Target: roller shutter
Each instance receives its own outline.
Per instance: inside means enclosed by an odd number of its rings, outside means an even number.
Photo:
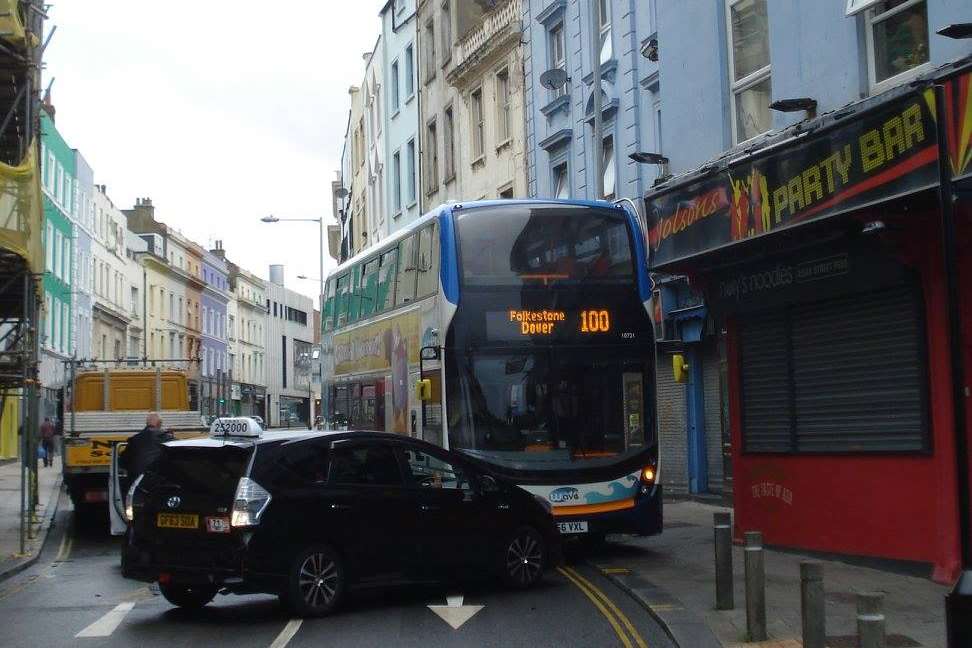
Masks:
[[[914,284],[904,283],[887,289],[805,304],[747,317],[742,324],[742,371],[745,450],[753,452],[863,453],[921,451],[928,448],[925,348],[921,293]],[[755,336],[775,337],[772,343],[755,344]]]

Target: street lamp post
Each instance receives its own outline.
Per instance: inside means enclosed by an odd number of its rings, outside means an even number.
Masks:
[[[324,311],[324,221],[323,217],[315,219],[287,218],[279,218],[271,215],[261,218],[262,222],[270,224],[282,222],[311,222],[318,223],[319,227],[319,275],[318,279],[319,283],[319,307],[322,318]],[[313,403],[311,403],[308,409],[313,409]]]

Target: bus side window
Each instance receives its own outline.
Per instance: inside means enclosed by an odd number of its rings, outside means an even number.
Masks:
[[[332,277],[332,278],[328,280],[325,289],[326,299],[323,326],[325,331],[328,331],[332,329],[334,324],[335,298],[335,289],[336,279]]]
[[[340,328],[348,323],[349,292],[350,284],[350,276],[346,274],[337,279],[337,295],[336,318],[335,328]]]
[[[403,304],[414,301],[416,285],[416,235],[411,235],[400,242],[397,286],[396,293],[396,304]]]
[[[378,282],[378,291],[377,302],[379,311],[387,311],[394,307],[395,303],[395,283],[397,275],[397,259],[398,253],[397,248],[382,254],[380,261],[380,266]]]
[[[437,291],[438,283],[439,248],[436,233],[436,224],[434,223],[420,231],[419,237],[418,258],[417,266],[418,270],[418,297],[423,297],[433,294]]]
[[[372,314],[376,311],[376,305],[378,286],[378,272],[379,260],[376,258],[371,260],[364,265],[362,281],[361,282],[361,301],[360,314],[362,318],[366,317]]]
[[[361,265],[356,265],[351,270],[351,280],[350,301],[348,321],[353,323],[359,319],[361,302]]]

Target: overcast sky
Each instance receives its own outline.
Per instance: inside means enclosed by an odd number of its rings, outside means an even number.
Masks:
[[[339,165],[349,106],[348,87],[360,83],[365,69],[361,54],[371,49],[380,30],[379,0],[292,0],[280,3],[251,0],[207,0],[200,2],[157,2],[150,0],[55,0],[46,29],[58,27],[45,56],[45,85],[54,77],[52,93],[58,129],[72,147],[79,149],[94,171],[96,184],[107,184],[108,194],[119,209],[130,208],[137,197],[151,197],[159,219],[206,246],[221,238],[230,259],[266,279],[269,263],[285,263],[287,286],[316,298],[317,283],[296,280],[298,274],[318,277],[317,223],[263,224],[258,219],[270,213],[282,218],[332,218],[329,185]],[[326,267],[334,265],[325,248]]]

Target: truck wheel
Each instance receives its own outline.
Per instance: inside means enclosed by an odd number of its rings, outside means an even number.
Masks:
[[[160,583],[159,588],[163,596],[172,604],[180,608],[193,609],[197,609],[202,607],[209,603],[215,597],[217,590],[216,586],[206,585],[194,585],[171,583],[164,584]]]

